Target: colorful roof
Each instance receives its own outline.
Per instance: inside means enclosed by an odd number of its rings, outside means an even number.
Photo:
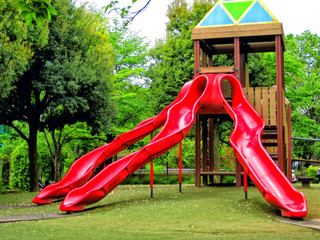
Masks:
[[[277,23],[279,22],[265,6],[260,0],[219,0],[213,7],[199,23],[196,27],[209,27],[231,25],[249,24],[266,23]]]

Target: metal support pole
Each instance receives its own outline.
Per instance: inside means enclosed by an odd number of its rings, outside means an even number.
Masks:
[[[180,140],[179,147],[179,191],[181,194],[182,188],[182,143]]]
[[[245,199],[247,199],[247,171],[246,173],[245,168],[243,172],[244,185]]]
[[[152,200],[153,197],[153,189],[154,177],[154,173],[153,162],[151,159],[150,164],[150,187],[151,192],[150,194]],[[153,138],[153,133],[151,133],[151,141]]]

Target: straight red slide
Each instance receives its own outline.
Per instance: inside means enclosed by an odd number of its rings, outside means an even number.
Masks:
[[[140,150],[109,165],[93,178],[82,186],[70,191],[59,208],[63,211],[82,211],[86,205],[92,204],[100,200],[117,186],[129,175],[133,173],[150,161],[164,153],[178,143],[188,134],[192,127],[197,112],[214,114],[228,113],[235,122],[235,128],[230,137],[230,141],[236,154],[236,155],[243,167],[264,197],[270,204],[281,210],[283,216],[295,218],[301,218],[307,216],[307,207],[306,200],[303,194],[294,189],[294,188],[267,153],[261,143],[261,136],[264,126],[263,120],[245,98],[240,83],[233,75],[220,74],[218,75],[202,75],[184,87],[180,99],[171,104],[166,113],[166,121],[164,127],[152,141]],[[233,102],[231,107],[224,97],[221,88],[221,80],[228,79],[233,88]]]

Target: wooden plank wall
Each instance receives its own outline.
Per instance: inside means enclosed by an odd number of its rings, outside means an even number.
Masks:
[[[276,106],[277,100],[276,87],[256,87],[254,88],[243,88],[244,93],[246,97],[249,102],[263,118],[266,126],[277,126],[277,111]],[[227,81],[223,81],[221,85],[224,95],[227,100],[232,98],[232,89],[230,83]]]
[[[276,126],[277,124],[277,120],[276,101],[277,103],[276,94],[276,87],[257,87],[253,88],[244,88],[243,90],[246,97],[250,103],[263,118],[266,126]]]

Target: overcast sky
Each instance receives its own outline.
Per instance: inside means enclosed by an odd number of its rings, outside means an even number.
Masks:
[[[310,30],[313,33],[317,33],[320,37],[320,0],[262,0],[262,1],[270,11],[283,25],[285,34],[293,33],[294,34],[299,34],[306,30]],[[165,38],[165,34],[166,22],[168,22],[166,15],[168,5],[173,1],[171,0],[151,0],[149,7],[143,12],[138,15],[131,24],[131,29],[139,32],[140,36],[147,36],[153,43],[155,39]],[[110,1],[108,0],[87,0],[87,1],[96,3],[98,8],[99,7],[107,5]],[[134,8],[136,9],[145,4],[148,0],[138,0]],[[121,4],[126,5],[130,4],[132,0],[120,0]],[[186,0],[189,4],[193,4],[193,0]]]

